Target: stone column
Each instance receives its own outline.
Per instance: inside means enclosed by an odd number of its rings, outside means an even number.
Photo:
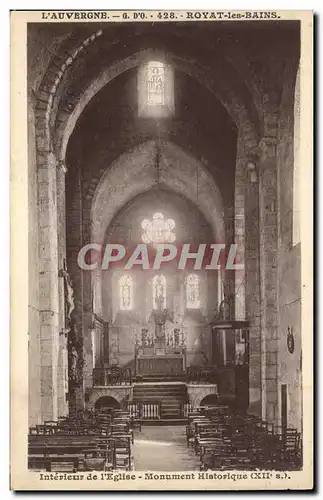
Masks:
[[[260,251],[259,240],[260,227],[259,214],[259,181],[255,159],[255,154],[249,153],[246,154],[244,162],[245,182],[244,190],[245,196],[245,280],[246,306],[246,318],[250,321],[249,336],[249,411],[255,414],[261,416],[261,337],[260,314],[260,264],[259,255]]]
[[[83,329],[82,331],[83,335],[84,357],[84,369],[83,373],[85,390],[93,386],[93,351],[92,336],[93,310],[93,290],[95,283],[95,276],[96,272],[87,270],[88,271],[83,271],[83,286],[82,290],[83,310]],[[88,200],[85,200],[82,205],[83,212],[82,213],[83,241],[83,245],[91,242],[91,206]]]
[[[77,409],[84,409],[84,388],[83,371],[84,367],[83,346],[83,272],[79,267],[77,261],[78,254],[83,245],[82,206],[82,197],[81,178],[77,168],[72,171],[68,170],[67,193],[66,201],[67,205],[66,231],[67,239],[67,270],[71,278],[74,294],[74,300],[75,308],[71,316],[73,331],[69,335],[69,342],[70,350],[72,344],[77,347],[77,368],[78,380],[73,380],[69,379],[69,410],[73,412]]]
[[[231,269],[226,268],[227,261],[225,261],[224,266],[223,274],[224,278],[224,298],[228,301],[226,307],[230,313],[230,318],[234,319],[236,298],[235,293],[235,275],[236,271]],[[234,206],[226,206],[225,212],[226,240],[225,242],[226,246],[226,257],[228,256],[228,252],[232,244],[235,240],[235,221]]]
[[[31,91],[28,97],[28,304],[29,308],[28,313],[28,331],[29,337],[28,348],[28,383],[29,387],[28,396],[28,403],[29,425],[33,426],[41,423],[41,407],[40,346],[39,297],[39,222],[37,174],[36,139],[35,134],[35,111],[36,99]]]
[[[245,265],[245,182],[245,157],[243,140],[239,134],[237,142],[237,156],[235,178],[235,198],[234,219],[235,243],[238,245],[237,250],[239,258],[239,263]],[[245,295],[245,268],[235,271],[235,320],[243,320],[246,318]]]
[[[249,335],[249,411],[260,416],[261,412],[261,346],[260,313],[259,244],[259,182],[256,163],[257,155],[257,149],[246,141],[244,131],[240,129],[237,144],[237,156],[235,180],[235,241],[238,245],[239,252],[244,268],[235,272],[236,319],[246,319],[250,321]]]
[[[56,172],[56,159],[53,153],[49,151],[38,152],[38,169],[37,178],[38,182],[39,222],[39,291],[40,323],[40,355],[41,363],[40,367],[41,387],[41,406],[42,420],[56,420],[58,416],[58,391],[58,368],[57,364],[59,348],[59,304],[58,281],[58,251],[57,228],[57,195]]]
[[[58,361],[58,416],[62,416],[68,414],[68,403],[67,399],[68,387],[68,363],[67,336],[65,333],[66,324],[65,323],[65,301],[64,278],[60,276],[58,285],[59,287],[59,325],[60,343]],[[60,161],[57,166],[57,234],[58,256],[58,269],[63,271],[66,258],[66,220],[65,197],[65,177],[67,169],[64,163]]]
[[[272,133],[266,135],[259,143],[260,157],[260,226],[260,230],[261,297],[262,356],[262,417],[272,422],[278,422],[278,361],[277,357],[278,345],[278,245],[277,170],[275,116],[271,116],[270,122]]]

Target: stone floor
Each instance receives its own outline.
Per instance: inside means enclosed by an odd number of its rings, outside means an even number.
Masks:
[[[151,470],[158,471],[186,471],[199,470],[200,465],[199,460],[192,449],[188,449],[186,443],[186,433],[185,426],[180,426],[143,426],[141,432],[136,432],[135,441],[133,446],[134,468],[137,471]]]

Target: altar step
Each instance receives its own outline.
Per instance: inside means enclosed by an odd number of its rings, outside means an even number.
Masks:
[[[150,402],[156,402],[160,403],[160,419],[165,420],[169,419],[174,420],[180,419],[183,417],[182,413],[183,405],[187,400],[187,391],[186,384],[173,382],[168,384],[160,383],[135,383],[133,389],[133,401]]]
[[[142,423],[143,426],[167,426],[174,425],[183,426],[187,425],[187,418],[173,418],[175,419],[170,418],[166,418],[162,419],[163,418],[159,419],[155,419],[143,420]]]
[[[134,380],[139,383],[158,382],[162,383],[177,382],[184,382],[186,381],[186,377],[185,373],[180,373],[178,374],[157,374],[141,375],[137,375]]]

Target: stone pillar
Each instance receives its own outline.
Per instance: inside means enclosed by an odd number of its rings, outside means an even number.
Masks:
[[[272,422],[278,421],[278,332],[278,246],[278,224],[277,169],[275,116],[271,116],[267,118],[271,126],[272,134],[267,134],[259,143],[260,159],[260,230],[261,298],[262,355],[262,417]]]
[[[234,220],[235,242],[238,246],[237,249],[239,260],[239,264],[243,264],[244,268],[240,270],[235,270],[235,320],[243,320],[246,318],[245,295],[245,251],[245,162],[246,164],[245,157],[243,140],[239,134],[237,142],[237,156],[235,178],[235,205]]]
[[[224,298],[228,301],[227,304],[230,314],[230,318],[234,319],[235,309],[235,303],[236,299],[235,292],[235,275],[236,271],[231,269],[227,269],[226,266],[227,262],[225,260],[223,273],[224,277]],[[232,243],[234,243],[235,235],[235,221],[234,206],[227,206],[225,210],[226,242],[226,257],[228,256],[228,252]]]
[[[37,177],[38,181],[39,235],[39,296],[40,318],[40,350],[41,406],[42,420],[56,420],[58,416],[58,365],[57,367],[59,348],[59,304],[58,281],[58,251],[57,228],[57,195],[56,172],[56,159],[53,153],[49,151],[38,152],[38,170]]]
[[[249,339],[249,411],[260,416],[262,407],[261,398],[261,336],[260,313],[260,264],[259,255],[260,251],[259,242],[260,225],[259,214],[259,180],[255,160],[255,155],[249,152],[245,157],[244,164],[245,187],[244,185],[245,199],[245,267],[246,319],[250,320]]]
[[[29,383],[28,402],[29,426],[33,426],[41,423],[41,406],[40,347],[39,292],[39,245],[38,198],[37,175],[36,141],[35,132],[35,114],[34,109],[37,102],[31,92],[28,99],[28,332],[29,336],[28,349],[28,379]]]
[[[65,332],[66,325],[65,322],[65,301],[64,278],[60,276],[58,285],[59,299],[59,325],[60,341],[58,361],[58,416],[62,416],[68,414],[68,403],[67,399],[68,387],[68,362],[67,339]],[[65,198],[65,177],[67,169],[63,162],[58,162],[57,171],[57,234],[58,256],[58,269],[63,271],[66,258],[66,221]]]
[[[69,379],[69,409],[71,413],[77,409],[84,409],[84,382],[82,373],[84,368],[83,343],[83,272],[79,267],[77,261],[78,254],[83,245],[82,208],[82,196],[81,179],[79,173],[76,169],[71,172],[69,168],[68,174],[67,189],[67,195],[66,199],[67,207],[66,231],[67,237],[67,270],[71,278],[74,294],[74,300],[75,308],[72,314],[72,322],[74,330],[73,339],[71,332],[69,335],[69,344],[71,347],[72,339],[75,346],[77,343],[78,358],[77,363],[78,381]]]
[[[93,291],[95,283],[95,277],[96,271],[83,271],[83,287],[82,291],[83,309],[83,335],[84,357],[84,370],[83,372],[85,389],[93,387],[93,351],[92,334],[93,312],[93,297],[94,299]],[[83,239],[83,245],[91,242],[91,207],[88,201],[85,201],[82,206],[83,210],[82,215]]]
[[[238,245],[239,252],[244,268],[235,272],[235,288],[236,302],[235,307],[236,319],[246,319],[250,321],[249,352],[249,411],[260,416],[261,412],[261,342],[260,319],[260,289],[259,266],[259,189],[257,169],[256,164],[257,152],[254,146],[248,146],[242,130],[238,134],[235,182],[235,241]]]

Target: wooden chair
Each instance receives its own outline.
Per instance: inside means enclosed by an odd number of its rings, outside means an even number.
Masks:
[[[97,447],[95,448],[86,450],[84,454],[84,470],[113,470],[113,451],[108,448],[106,449]]]
[[[112,443],[114,459],[114,469],[124,469],[128,471],[131,470],[132,464],[131,449],[130,436],[113,436],[114,441]]]

